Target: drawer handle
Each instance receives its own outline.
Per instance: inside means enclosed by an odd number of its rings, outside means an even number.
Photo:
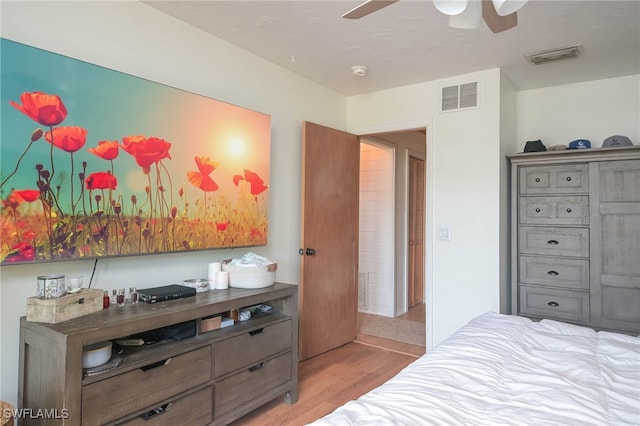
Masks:
[[[553,245],[557,245],[560,243],[556,240],[550,240],[546,242],[548,243],[547,244]]]
[[[573,210],[570,208],[568,208],[566,209],[567,213],[569,213]]]
[[[548,301],[548,305],[552,307],[558,307],[559,305],[558,303],[554,301],[550,301],[549,303]]]
[[[551,270],[549,272],[548,270],[548,275],[554,276],[558,276],[560,274],[557,271]]]
[[[259,334],[261,334],[263,332],[264,328],[259,328],[261,329],[257,329],[249,332],[250,335],[253,336]]]
[[[262,362],[253,366],[248,369],[249,372],[254,372],[263,368],[264,366],[264,362]]]
[[[566,178],[566,181],[569,182],[573,179],[569,176],[569,177]]]
[[[167,403],[140,415],[139,417],[146,421],[150,420],[153,417],[160,414],[167,412],[170,408],[172,404],[173,403]]]
[[[538,214],[540,212],[540,208],[536,208],[535,210]]]
[[[172,358],[168,358],[168,359],[149,364],[140,368],[141,370],[145,372],[153,369],[169,364]]]
[[[536,178],[535,181],[536,182],[540,182],[540,178]]]

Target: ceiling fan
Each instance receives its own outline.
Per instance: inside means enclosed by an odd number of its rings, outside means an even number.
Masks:
[[[433,0],[434,5],[438,11],[449,16],[449,26],[456,28],[473,29],[479,28],[482,18],[494,34],[504,31],[517,26],[517,17],[516,13],[528,0]],[[373,13],[398,1],[399,0],[368,0],[341,16],[348,19],[358,19]]]

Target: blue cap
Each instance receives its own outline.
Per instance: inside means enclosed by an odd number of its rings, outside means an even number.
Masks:
[[[579,139],[573,141],[568,144],[568,149],[587,149],[591,148],[591,143],[589,140],[583,139]]]

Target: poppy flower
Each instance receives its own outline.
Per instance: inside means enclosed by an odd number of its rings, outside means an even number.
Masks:
[[[77,126],[66,126],[62,127],[59,127],[45,133],[45,138],[48,142],[65,151],[71,153],[78,151],[83,148],[86,142],[87,130]]]
[[[40,191],[38,190],[28,189],[26,190],[14,190],[15,193],[25,201],[30,202],[37,201],[40,195]]]
[[[217,231],[225,231],[227,228],[228,224],[224,222],[218,222],[217,221],[216,226]]]
[[[142,167],[145,174],[149,173],[151,164],[156,164],[160,161],[165,158],[171,159],[169,152],[172,144],[160,138],[154,137],[145,138],[144,136],[129,136],[123,138],[123,143],[121,146],[126,152],[133,156],[137,164]]]
[[[67,111],[65,106],[60,97],[56,95],[52,95],[41,92],[25,92],[20,96],[21,104],[12,101],[8,101],[11,105],[33,120],[44,126],[50,127],[60,124],[67,117]]]
[[[195,157],[195,161],[199,171],[191,171],[187,172],[187,177],[190,183],[202,190],[206,192],[211,192],[216,191],[219,187],[215,181],[208,175],[216,169],[218,163],[210,161],[208,157]]]
[[[93,148],[88,148],[87,151],[105,160],[111,160],[115,159],[118,155],[119,151],[119,146],[118,141],[99,141],[97,147]]]
[[[251,186],[251,194],[256,196],[265,191],[268,187],[264,185],[263,180],[255,173],[249,170],[245,169],[244,172],[244,176],[245,180],[249,182]]]
[[[21,242],[12,247],[11,251],[7,257],[5,261],[10,263],[15,262],[26,261],[30,261],[35,259],[35,249],[30,245],[24,242]]]
[[[89,175],[85,180],[86,189],[90,190],[101,189],[110,189],[115,190],[117,186],[117,180],[115,176],[110,173],[106,172],[96,172]]]

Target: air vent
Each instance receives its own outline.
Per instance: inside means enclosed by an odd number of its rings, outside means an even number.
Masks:
[[[458,85],[443,87],[442,92],[441,112],[453,111],[463,109],[474,108],[478,106],[478,82],[471,82]]]
[[[567,59],[576,58],[581,55],[583,49],[581,44],[571,46],[544,51],[526,54],[525,57],[531,63],[537,65]]]

